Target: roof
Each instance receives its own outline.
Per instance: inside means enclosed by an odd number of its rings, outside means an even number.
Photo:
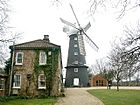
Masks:
[[[105,79],[101,74],[96,74],[98,75],[93,75],[92,79],[93,78],[95,78],[99,77]]]
[[[49,41],[42,39],[44,40],[41,39],[36,40],[32,41],[19,44],[17,44],[14,46],[16,50],[17,49],[37,49],[42,48],[40,49],[47,48],[60,48],[60,46],[49,42]],[[10,49],[13,49],[13,46],[10,46]]]

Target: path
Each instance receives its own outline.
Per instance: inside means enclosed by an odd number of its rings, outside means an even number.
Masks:
[[[54,105],[104,105],[99,99],[93,96],[86,91],[86,89],[80,88],[67,88],[65,92],[66,92],[66,97],[64,97],[60,98],[56,104]]]

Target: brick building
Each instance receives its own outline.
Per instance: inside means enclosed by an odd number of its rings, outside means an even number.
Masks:
[[[61,49],[61,47],[52,43],[50,43],[49,37],[48,35],[44,35],[44,39],[43,40],[41,39],[28,42],[20,44],[14,45],[15,46],[10,46],[11,51],[11,55],[12,63],[13,64],[11,72],[9,94],[14,95],[34,96],[44,95],[48,96],[49,95],[54,96],[58,96],[60,93],[62,82],[61,76],[62,72],[61,73],[62,68]]]
[[[93,86],[107,86],[107,80],[102,76],[98,74],[99,75],[92,75],[90,79],[90,85]]]

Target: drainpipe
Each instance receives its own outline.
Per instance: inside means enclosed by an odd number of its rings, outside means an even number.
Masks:
[[[13,42],[13,48],[12,55],[12,59],[11,68],[10,77],[9,90],[9,95],[8,93],[9,97],[11,94],[12,82],[13,69],[14,63],[14,56],[15,46],[15,42]]]

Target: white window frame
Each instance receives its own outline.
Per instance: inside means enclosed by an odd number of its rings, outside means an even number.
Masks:
[[[74,47],[78,47],[78,45],[76,44],[74,44]]]
[[[78,72],[78,68],[74,68],[74,72]]]
[[[78,38],[76,37],[74,37],[74,40],[78,40]]]
[[[21,87],[21,75],[20,74],[16,74],[14,75],[13,88],[20,89]],[[19,76],[19,80],[14,81],[16,80],[14,79],[17,79],[16,76]],[[16,87],[16,82],[19,82],[19,85],[17,86]]]
[[[40,51],[39,56],[39,65],[46,65],[47,57],[46,52],[44,51]],[[44,58],[41,57],[45,56],[44,57]],[[45,60],[42,60],[43,59]]]
[[[23,59],[24,53],[22,52],[16,52],[16,64],[14,65],[22,65],[23,63]],[[21,62],[18,62],[19,56],[20,53],[22,55],[21,60]]]
[[[44,74],[40,74],[38,77],[38,89],[46,89],[46,79]],[[44,80],[41,80],[40,76],[44,75],[42,76],[44,76]],[[41,82],[44,82],[45,84],[45,86],[41,86]]]
[[[5,79],[1,78],[0,79],[0,86],[1,84],[0,88],[1,86],[0,90],[4,90],[5,86]]]
[[[75,61],[74,64],[78,64],[78,61]]]
[[[48,55],[51,55],[52,52],[50,51],[49,50]]]
[[[78,55],[78,52],[74,52],[74,55]]]

